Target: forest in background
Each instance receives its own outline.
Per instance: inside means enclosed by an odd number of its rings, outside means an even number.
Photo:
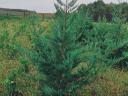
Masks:
[[[118,2],[118,4],[111,3],[109,4],[104,3],[104,1],[102,0],[98,0],[94,2],[86,5],[87,4],[81,4],[78,9],[79,10],[84,10],[82,11],[86,14],[87,12],[93,17],[94,21],[98,21],[100,18],[101,20],[106,19],[108,21],[112,21],[112,20],[115,16],[115,15],[119,17],[119,18],[123,20],[128,21],[128,3],[126,2],[121,2],[123,1]]]

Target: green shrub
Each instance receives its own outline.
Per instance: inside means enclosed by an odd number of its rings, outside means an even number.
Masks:
[[[15,94],[13,93],[17,92],[16,86],[16,82],[15,79],[16,81],[16,76],[15,72],[11,72],[6,79],[4,83],[5,87],[7,91],[5,94],[11,96],[13,95],[11,94]]]
[[[77,94],[77,89],[82,87],[84,83],[85,85],[91,82],[92,82],[96,75],[97,71],[95,55],[90,56],[86,57],[84,51],[85,53],[85,46],[78,42],[77,40],[78,36],[79,38],[78,31],[80,32],[84,31],[84,28],[80,30],[76,29],[75,29],[80,22],[78,23],[75,18],[77,15],[79,19],[81,16],[75,13],[69,13],[75,10],[74,9],[73,7],[76,2],[78,0],[74,1],[69,2],[71,3],[66,3],[66,6],[69,6],[69,9],[66,11],[61,10],[54,22],[55,22],[50,35],[45,34],[43,35],[39,35],[38,32],[35,32],[35,38],[33,38],[33,46],[32,50],[24,50],[27,54],[30,60],[36,66],[38,71],[40,74],[44,74],[46,76],[46,80],[42,79],[39,79],[39,88],[40,92],[42,95],[51,96],[51,95],[62,96],[66,95],[77,96],[79,92]],[[56,4],[56,8],[60,8],[61,2],[57,1],[60,5]],[[71,8],[70,12],[67,11]],[[75,72],[73,71],[76,70]]]
[[[123,24],[119,22],[111,23],[107,23],[103,21],[102,21],[98,23],[93,23],[92,25],[92,29],[89,31],[87,32],[86,30],[85,33],[86,34],[83,38],[84,42],[83,44],[85,44],[88,48],[88,46],[91,47],[91,46],[93,47],[89,49],[92,50],[93,50],[94,54],[98,54],[97,55],[101,61],[102,62],[108,66],[117,64],[118,65],[120,61],[120,65],[123,59],[124,62],[125,61],[127,57],[126,54],[124,56],[124,52],[125,53],[127,53],[128,45],[127,47],[128,39],[127,40],[128,33],[127,33],[128,31],[126,27],[125,28]],[[124,65],[126,68],[126,63]],[[88,51],[89,53],[89,50]],[[123,64],[122,65],[123,67]]]

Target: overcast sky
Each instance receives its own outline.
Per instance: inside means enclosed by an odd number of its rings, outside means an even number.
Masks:
[[[55,11],[54,6],[54,0],[0,0],[0,7],[4,8],[8,8],[21,9],[27,9],[39,12],[46,12],[46,13],[50,12],[54,12]],[[87,3],[85,4],[96,1],[94,0],[78,0],[79,3]],[[113,2],[116,3],[121,0],[103,0],[107,3]]]

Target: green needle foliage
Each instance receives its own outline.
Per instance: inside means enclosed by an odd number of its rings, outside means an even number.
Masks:
[[[69,2],[68,0],[64,4],[61,0],[57,0],[57,2],[55,5],[56,7],[60,12],[58,16],[55,20],[54,26],[52,29],[52,34],[48,35],[38,35],[33,41],[33,51],[32,49],[29,55],[32,62],[36,66],[39,73],[43,74],[46,76],[46,80],[40,79],[39,82],[39,87],[40,93],[44,96],[64,96],[68,95],[73,96],[78,96],[77,91],[77,89],[82,87],[83,84],[87,84],[91,82],[94,78],[95,77],[97,72],[95,64],[96,60],[95,56],[90,57],[86,58],[85,55],[85,46],[83,45],[79,42],[77,40],[79,36],[78,35],[77,25],[76,17],[80,16],[79,15],[75,13],[75,9],[76,1],[78,0],[73,0]],[[88,65],[87,61],[91,61]]]

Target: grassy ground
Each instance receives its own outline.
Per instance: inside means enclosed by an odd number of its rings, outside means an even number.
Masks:
[[[86,87],[83,87],[81,91],[81,96],[128,96],[128,72],[117,70],[110,68],[108,68],[108,70],[106,72],[100,73],[95,81]],[[31,29],[32,26],[30,21],[25,21],[21,19],[12,19],[6,20],[7,19],[0,21],[0,37],[6,31],[9,37],[5,41],[4,43],[7,45],[9,44],[13,44],[14,43],[13,38],[16,35],[14,34],[18,34],[15,40],[24,47],[29,48],[31,48],[31,42],[30,35],[32,30]],[[21,67],[21,65],[19,61],[19,56],[17,55],[12,58],[11,58],[7,55],[12,55],[13,51],[11,54],[8,48],[6,49],[7,48],[2,49],[1,47],[0,52],[0,95],[7,91],[6,90],[4,86],[4,82],[5,82],[7,76],[14,70],[16,70]],[[38,82],[34,81],[30,78],[27,78],[30,76],[25,76],[19,75],[16,81],[18,86],[18,90],[20,90],[23,94],[24,92],[24,96],[35,96],[38,86]],[[48,33],[50,29],[49,26],[52,26],[52,21],[41,21],[37,27],[38,30],[38,27],[43,27],[47,30],[43,33]],[[37,75],[36,68],[31,64],[29,64],[29,75],[34,76],[36,76]]]

